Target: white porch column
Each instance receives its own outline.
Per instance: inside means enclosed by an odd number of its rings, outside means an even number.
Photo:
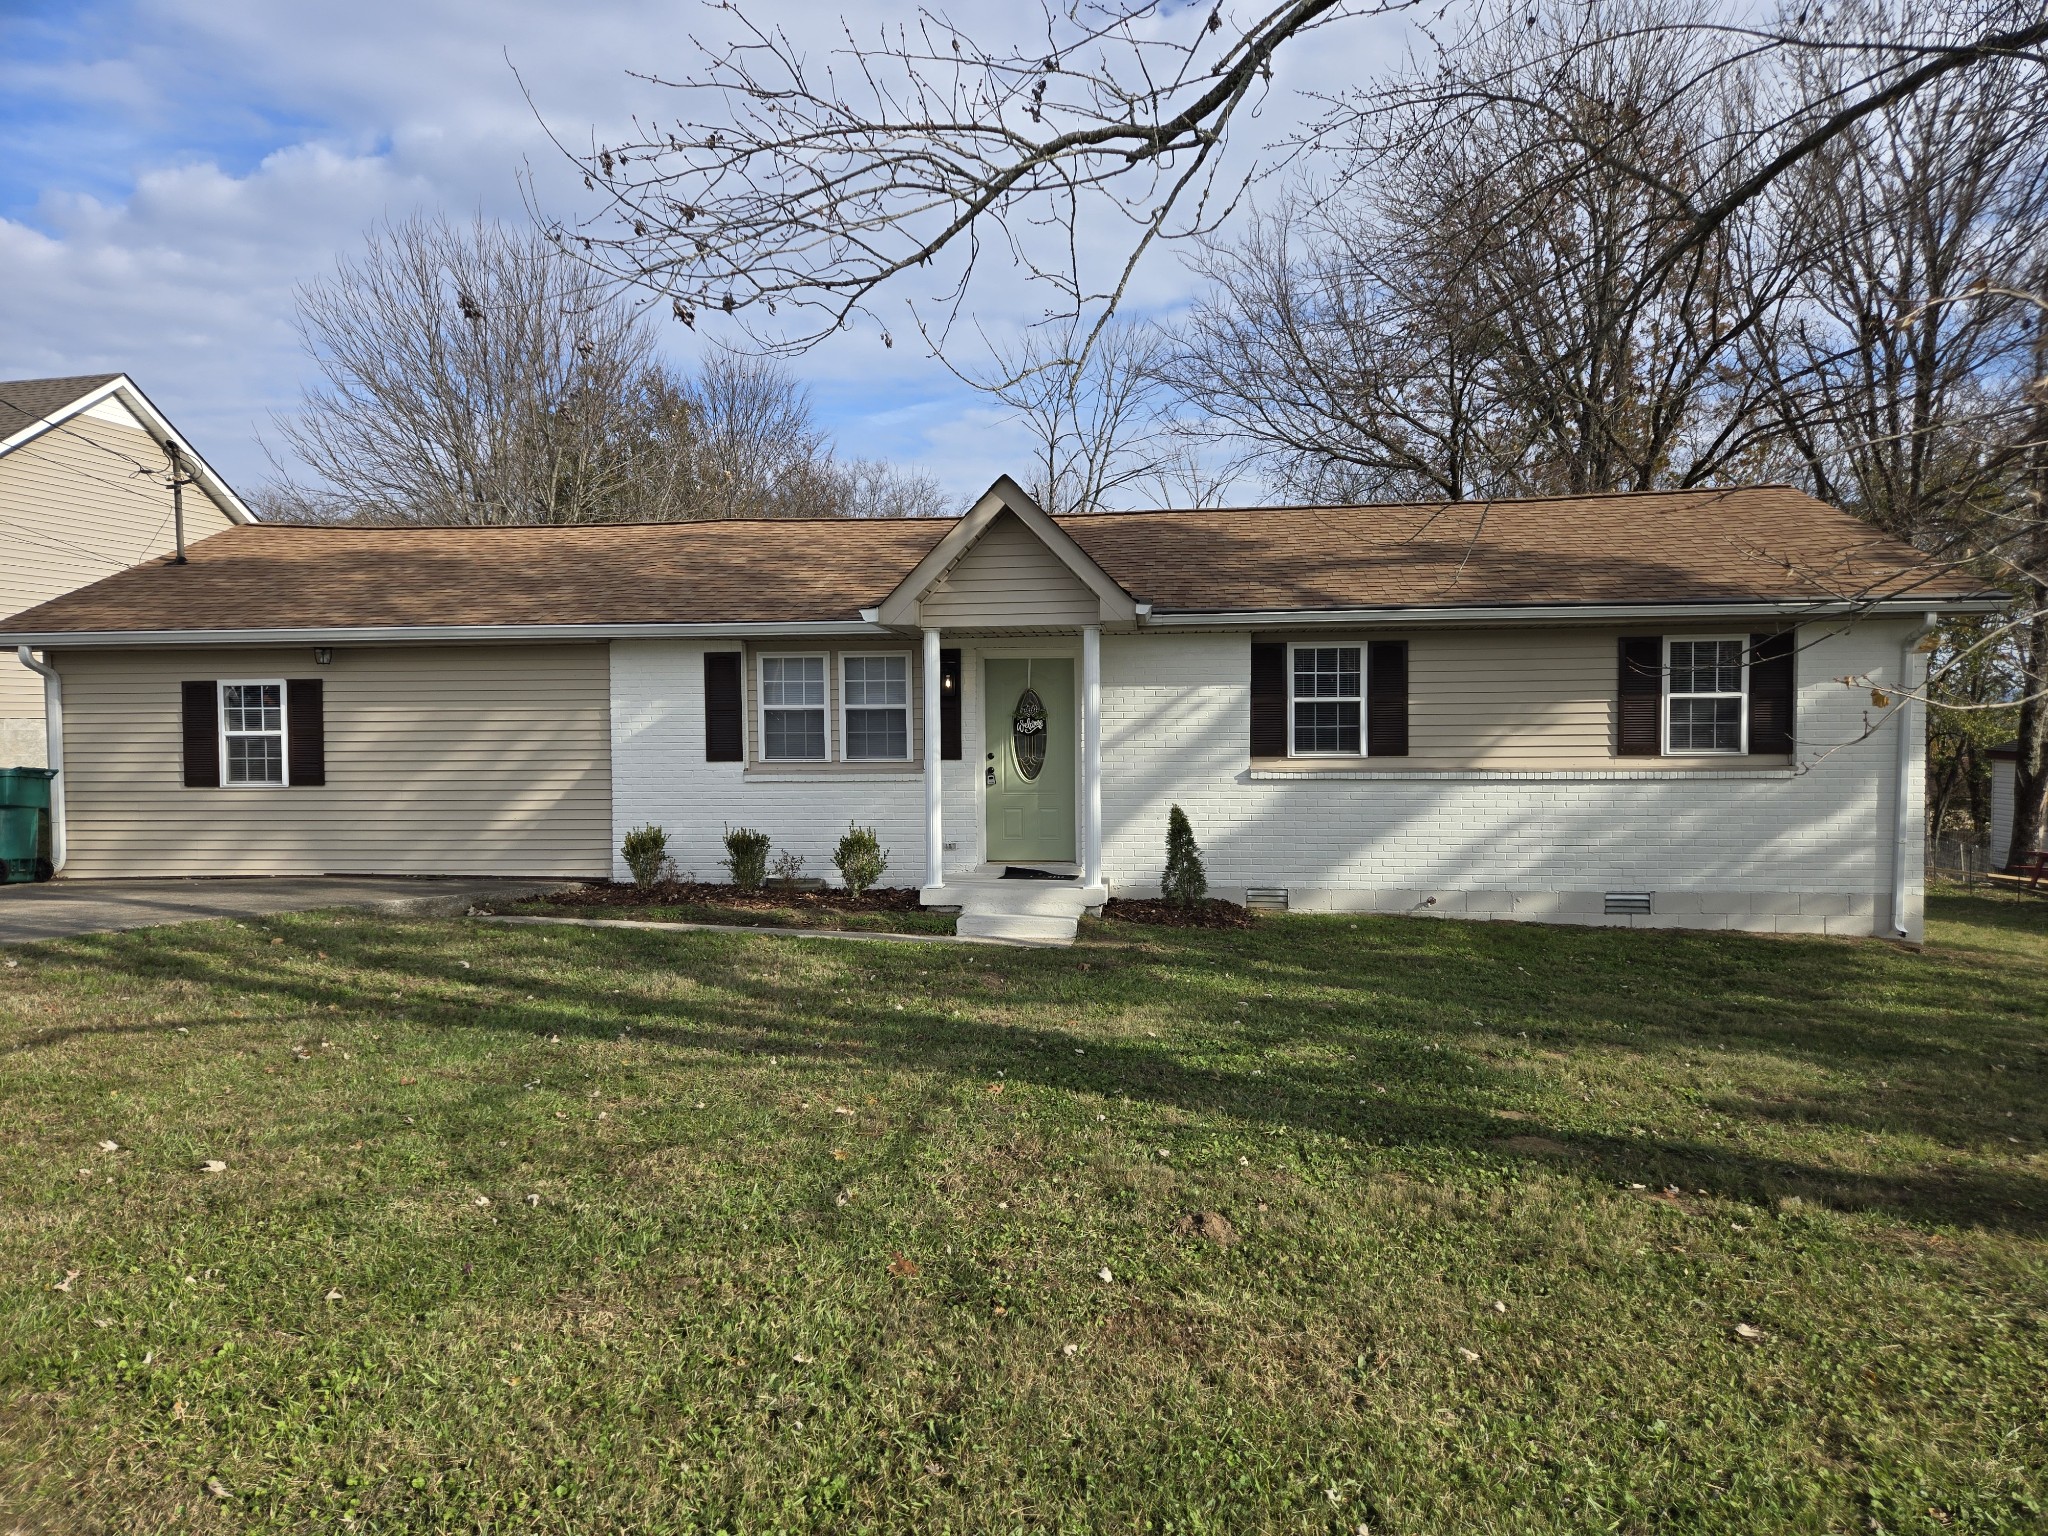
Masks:
[[[1091,624],[1083,629],[1082,681],[1083,735],[1083,885],[1093,887],[1102,884],[1101,686],[1100,672],[1101,626]]]
[[[943,842],[940,725],[941,709],[941,634],[937,628],[924,628],[923,633],[923,778],[926,830],[926,857],[925,883],[928,888],[943,885]]]

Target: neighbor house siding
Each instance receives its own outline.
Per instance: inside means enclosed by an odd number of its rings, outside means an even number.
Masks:
[[[1100,599],[1017,516],[1006,512],[994,519],[980,538],[919,605],[921,624],[942,629],[990,629],[1085,625],[1100,622]]]
[[[359,873],[604,875],[610,867],[611,799],[607,657],[603,644],[335,648],[331,665],[317,665],[311,648],[58,652],[64,691],[70,853],[67,876]],[[326,785],[318,788],[185,788],[181,775],[180,682],[223,679],[318,678],[324,685]]]
[[[1799,769],[1730,756],[1701,767],[1592,751],[1614,688],[1613,634],[1494,630],[1483,636],[1413,636],[1411,714],[1416,757],[1360,764],[1351,776],[1254,777],[1248,753],[1249,637],[1241,634],[1107,636],[1103,657],[1104,869],[1114,891],[1157,890],[1169,807],[1179,803],[1191,816],[1214,890],[1236,897],[1248,886],[1288,886],[1295,907],[1629,923],[1601,915],[1605,891],[1653,891],[1652,924],[1862,933],[1890,932],[1895,727],[1870,731],[1869,680],[1850,688],[1844,676],[1896,684],[1904,623],[1873,620],[1845,632],[1813,636],[1797,658]],[[1510,681],[1549,658],[1580,658],[1579,687],[1554,687],[1522,723],[1568,747],[1550,760],[1530,752],[1504,713],[1523,704],[1510,690],[1483,697],[1431,698],[1432,659],[1490,653]],[[1920,876],[1914,859],[1903,923],[1918,934]],[[1907,792],[1918,806],[1923,777],[1918,756]],[[1590,657],[1608,658],[1597,694]],[[1445,741],[1461,741],[1471,756],[1448,755]]]
[[[2012,758],[1995,758],[1991,765],[1989,855],[1994,867],[2005,868],[2014,824],[2017,764]],[[2044,828],[2042,837],[2036,847],[2048,847],[2048,828]]]
[[[164,451],[140,428],[81,414],[0,458],[0,616],[10,615],[114,574],[174,545],[171,493],[166,484]],[[0,767],[20,760],[28,748],[40,764],[43,748],[43,682],[9,651],[0,658]],[[197,487],[187,487],[185,505],[188,542],[231,527],[228,515]],[[107,409],[127,415],[116,401]]]

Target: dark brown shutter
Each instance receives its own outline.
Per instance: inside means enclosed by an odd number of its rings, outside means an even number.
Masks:
[[[1369,643],[1366,688],[1366,751],[1369,756],[1408,756],[1408,641],[1378,641]]]
[[[946,648],[940,651],[941,692],[940,697],[940,755],[942,761],[957,761],[962,759],[962,694],[963,678],[962,653],[960,649]]]
[[[1253,758],[1284,758],[1288,752],[1287,694],[1287,648],[1284,642],[1253,642],[1251,649],[1250,753]]]
[[[736,762],[744,760],[744,738],[741,672],[742,655],[738,652],[707,652],[704,657],[704,695],[706,760],[714,762]]]
[[[1789,631],[1774,635],[1752,634],[1748,684],[1748,749],[1751,754],[1787,755],[1793,752],[1795,738],[1794,633]]]
[[[286,681],[286,714],[288,749],[288,784],[293,787],[318,787],[326,784],[324,741],[324,686],[320,679]]]
[[[1619,663],[1617,697],[1617,756],[1661,756],[1661,725],[1663,690],[1661,637],[1623,637],[1619,642]]]
[[[215,681],[188,681],[181,684],[182,710],[183,779],[185,787],[220,787],[218,693]]]

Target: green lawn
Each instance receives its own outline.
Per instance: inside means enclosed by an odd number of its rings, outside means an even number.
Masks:
[[[305,916],[0,950],[0,1531],[978,1532],[2015,1531],[2048,1523],[2048,901],[1940,897],[1927,954],[1856,942],[1319,917],[1274,918],[1243,934],[1094,926],[1071,952]],[[1176,1226],[1221,1211],[1242,1239],[1224,1247]]]

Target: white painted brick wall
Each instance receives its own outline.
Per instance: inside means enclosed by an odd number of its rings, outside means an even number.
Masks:
[[[649,822],[665,828],[670,853],[681,870],[707,880],[721,880],[726,826],[747,826],[769,833],[777,848],[804,855],[807,875],[838,881],[829,859],[850,821],[875,828],[890,861],[885,885],[921,885],[924,867],[923,789],[917,772],[762,782],[746,778],[741,763],[709,763],[704,756],[703,653],[736,646],[671,641],[614,642],[611,647],[615,878],[629,878],[617,849],[626,831]],[[972,805],[972,787],[946,786]],[[948,764],[948,781],[964,778],[960,764]],[[962,856],[971,864],[979,844]]]
[[[1470,776],[1271,781],[1248,775],[1249,637],[1241,634],[1111,636],[1104,642],[1105,872],[1115,890],[1157,890],[1169,807],[1177,801],[1191,818],[1214,889],[1232,895],[1249,885],[1288,886],[1295,905],[1602,921],[1597,909],[1542,914],[1525,896],[1649,889],[1663,896],[1653,923],[1886,932],[1892,870],[1894,726],[1858,741],[1876,714],[1868,688],[1835,680],[1856,674],[1895,685],[1908,622],[1872,621],[1843,634],[1807,633],[1798,661],[1800,773],[1713,779]],[[1906,926],[1918,936],[1919,870],[1916,841]]]
[[[1248,776],[1249,635],[1155,634],[1105,637],[1103,649],[1104,861],[1111,888],[1131,894],[1157,891],[1168,807],[1179,802],[1191,817],[1217,894],[1238,895],[1249,885],[1289,886],[1296,907],[1532,918],[1548,921],[1863,933],[1891,931],[1893,725],[1859,741],[1876,714],[1867,688],[1837,681],[1853,675],[1896,686],[1905,621],[1871,621],[1842,634],[1807,633],[1798,659],[1800,771],[1711,779],[1448,775],[1276,782]],[[746,778],[741,765],[704,762],[701,643],[653,641],[612,645],[615,846],[631,826],[661,824],[680,868],[717,879],[725,825],[752,825],[808,859],[807,872],[832,877],[829,852],[851,819],[875,827],[892,861],[886,883],[919,883],[923,869],[922,784],[916,773],[774,782]],[[969,647],[966,761],[945,765],[946,868],[970,868],[981,859],[977,660]],[[1653,890],[1658,902],[1650,918],[1605,918],[1599,897],[1608,890]],[[1918,937],[1921,892],[1916,820],[1906,927]],[[1917,810],[1925,781],[1917,768],[1910,791]],[[1657,772],[1646,760],[1623,771]]]

